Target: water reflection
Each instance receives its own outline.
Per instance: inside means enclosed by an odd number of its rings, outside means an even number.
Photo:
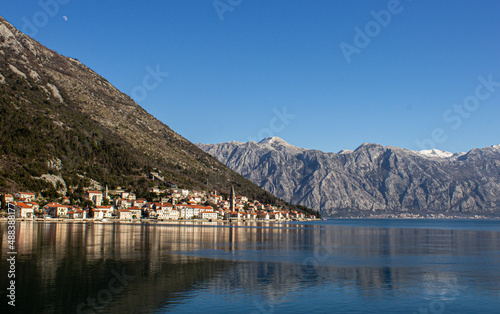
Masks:
[[[125,313],[177,311],[236,311],[241,308],[259,313],[287,311],[324,311],[334,308],[338,312],[356,310],[366,312],[384,310],[408,310],[416,313],[422,308],[443,305],[449,310],[472,298],[481,303],[475,310],[499,298],[500,233],[491,231],[394,228],[359,228],[331,226],[248,224],[225,226],[215,224],[197,225],[110,223],[106,224],[21,222],[17,224],[16,233],[17,265],[17,310],[23,313]],[[0,230],[2,249],[1,273],[7,274],[7,224],[1,223]],[[3,287],[7,285],[7,278],[3,274],[0,278]],[[392,305],[396,300],[404,300],[399,307]],[[2,312],[8,307],[4,302]]]

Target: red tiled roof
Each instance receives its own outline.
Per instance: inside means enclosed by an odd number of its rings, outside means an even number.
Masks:
[[[32,208],[32,207],[23,202],[17,202],[15,203],[17,207],[22,208]]]
[[[50,203],[45,206],[50,207],[67,207],[58,203]]]

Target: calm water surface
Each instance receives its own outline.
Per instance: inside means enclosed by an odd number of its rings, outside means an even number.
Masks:
[[[17,222],[16,303],[15,312],[7,304],[6,293],[2,292],[1,313],[287,313],[500,313],[500,221],[382,220],[330,220],[320,222],[285,224],[268,224],[262,223],[223,225],[211,224],[197,225],[164,224]],[[3,221],[0,225],[2,249],[0,265],[0,283],[4,292],[8,286],[7,224]]]

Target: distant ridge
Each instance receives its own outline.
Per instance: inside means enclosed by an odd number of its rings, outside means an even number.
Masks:
[[[338,153],[328,153],[296,147],[279,138],[274,137],[265,139],[258,143],[252,142],[246,143],[196,144],[201,148],[212,155],[231,168],[280,198],[318,210],[325,215],[340,215],[378,213],[401,213],[405,212],[426,213],[452,213],[500,215],[500,145],[471,150],[466,153],[452,153],[435,150],[417,152],[395,147],[385,147],[379,144],[363,143],[355,151],[343,150]]]

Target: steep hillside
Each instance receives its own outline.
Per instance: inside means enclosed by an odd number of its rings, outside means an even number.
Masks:
[[[54,195],[56,187],[63,192],[68,190],[82,192],[85,187],[103,185],[128,187],[143,191],[148,188],[147,175],[153,168],[161,171],[167,181],[188,188],[216,189],[229,192],[230,185],[234,185],[237,192],[264,202],[286,204],[228,168],[159,121],[100,76],[77,60],[62,56],[23,34],[0,16],[0,192],[11,192],[22,189]]]
[[[343,151],[337,154],[299,148],[291,145],[278,137],[264,139],[261,143],[250,142],[246,143],[236,142],[217,144],[197,144],[203,149],[234,170],[240,173],[273,194],[288,201],[315,209],[326,215],[353,213],[396,213],[400,212],[429,213],[454,213],[500,215],[500,145],[478,149],[474,149],[467,153],[454,154],[437,151],[416,152],[394,147],[386,147],[376,144],[363,144],[354,151]]]

